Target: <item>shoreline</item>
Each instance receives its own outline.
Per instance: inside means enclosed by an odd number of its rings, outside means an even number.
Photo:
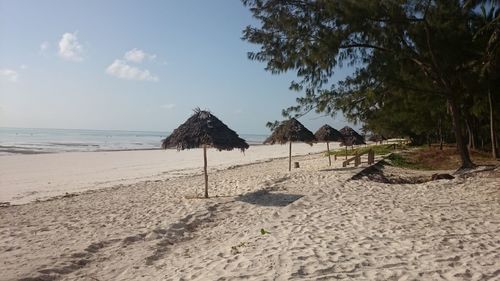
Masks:
[[[81,153],[94,152],[109,152],[132,151],[139,151],[160,150],[164,150],[166,149],[160,148],[132,148],[126,149],[128,148],[114,149],[101,149],[85,151],[50,151],[28,150],[22,147],[14,146],[4,146],[0,145],[0,157],[4,156],[21,155],[25,155],[48,154],[71,153],[79,152],[77,153],[83,152]],[[249,147],[266,145],[267,144],[254,143],[250,143]],[[170,148],[166,150],[175,150],[174,148]]]
[[[180,180],[195,176],[202,176],[204,171],[193,171],[188,174],[183,174],[176,177],[169,178],[158,180],[145,180],[140,182],[128,184],[119,184],[112,186],[102,188],[83,190],[84,191],[67,192],[61,195],[56,195],[45,198],[37,199],[25,203],[17,204],[12,204],[8,201],[0,201],[0,208],[5,208],[10,207],[21,206],[29,204],[33,204],[46,202],[85,195],[100,192],[105,192],[109,190],[131,187],[138,184],[147,184],[152,182],[159,183],[164,183],[172,179],[180,179]],[[266,163],[278,160],[289,159],[286,155],[285,157],[279,157],[260,160],[254,162],[242,164],[238,164],[222,168],[214,167],[211,170],[216,173],[219,172],[252,166]],[[321,151],[316,153],[310,153],[302,155],[295,155],[295,157],[316,156],[321,155]],[[184,172],[188,170],[173,170],[170,172]],[[197,198],[192,199],[206,199],[202,197]],[[215,198],[219,198],[219,196],[215,196]]]
[[[162,150],[149,150],[103,151],[91,153],[78,152],[14,155],[7,156],[8,161],[0,161],[0,202],[8,202],[12,205],[26,204],[37,199],[41,200],[57,196],[61,196],[91,189],[109,188],[121,184],[131,184],[151,180],[157,180],[194,175],[201,172],[202,165],[201,150],[197,149],[178,151],[174,149]],[[214,149],[209,149],[209,173],[211,172],[253,163],[259,163],[266,160],[287,157],[288,151],[286,146],[257,145],[242,153],[236,150],[219,152]],[[296,144],[293,156],[305,155],[313,153],[324,153],[323,145],[310,146],[306,144]]]

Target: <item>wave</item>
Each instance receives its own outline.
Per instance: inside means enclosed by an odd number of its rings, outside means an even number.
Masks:
[[[123,131],[87,130],[65,129],[34,129],[12,128],[0,128],[0,155],[69,152],[111,151],[130,150],[159,149],[161,146],[161,140],[170,134],[168,133],[155,132],[145,131]],[[253,134],[240,134],[242,138],[246,139],[249,145],[259,145],[265,140],[266,136]]]

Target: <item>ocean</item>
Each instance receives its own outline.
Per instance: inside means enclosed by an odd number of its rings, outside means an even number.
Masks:
[[[159,149],[161,145],[161,140],[168,136],[170,132],[136,131],[102,130],[68,129],[50,129],[28,128],[0,128],[0,155],[49,153],[68,152],[114,151],[121,150],[130,150]],[[265,135],[243,134],[239,135],[251,145],[260,144],[266,139]]]

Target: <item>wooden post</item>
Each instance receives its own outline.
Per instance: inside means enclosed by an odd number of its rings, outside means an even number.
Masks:
[[[334,155],[334,159],[336,162],[337,158],[337,155],[335,153]]]
[[[331,166],[331,157],[329,147],[329,142],[328,141],[326,142],[327,146],[327,152],[329,160],[329,166]]]
[[[289,171],[291,171],[291,157],[292,147],[292,143],[290,140],[289,147]]]
[[[345,160],[347,160],[347,151],[348,153],[347,148],[347,144],[345,147]]]
[[[205,198],[208,198],[208,182],[207,165],[207,158],[206,149],[206,145],[203,146],[204,158],[204,167],[205,185]]]
[[[368,153],[368,164],[370,165],[374,163],[374,152],[371,148]]]

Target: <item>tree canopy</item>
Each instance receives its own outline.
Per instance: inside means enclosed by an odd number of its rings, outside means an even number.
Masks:
[[[258,51],[249,53],[249,58],[267,63],[266,70],[275,73],[295,70],[299,80],[292,82],[290,88],[305,93],[297,99],[297,104],[282,111],[285,116],[300,116],[312,110],[333,114],[341,110],[349,120],[364,123],[368,129],[380,134],[403,134],[416,139],[428,138],[439,131],[442,139],[444,132],[451,130],[460,153],[463,168],[474,167],[470,157],[466,138],[479,139],[488,129],[482,127],[487,119],[491,120],[489,131],[495,133],[494,122],[499,119],[499,114],[493,111],[498,102],[498,80],[499,23],[500,1],[416,0],[359,1],[339,0],[243,0],[261,26],[248,26],[243,32],[243,39],[261,46]],[[345,65],[351,65],[357,68],[353,75],[335,84],[330,82],[335,70]],[[491,137],[490,141],[495,149],[496,137]],[[491,118],[484,118],[489,111]]]

